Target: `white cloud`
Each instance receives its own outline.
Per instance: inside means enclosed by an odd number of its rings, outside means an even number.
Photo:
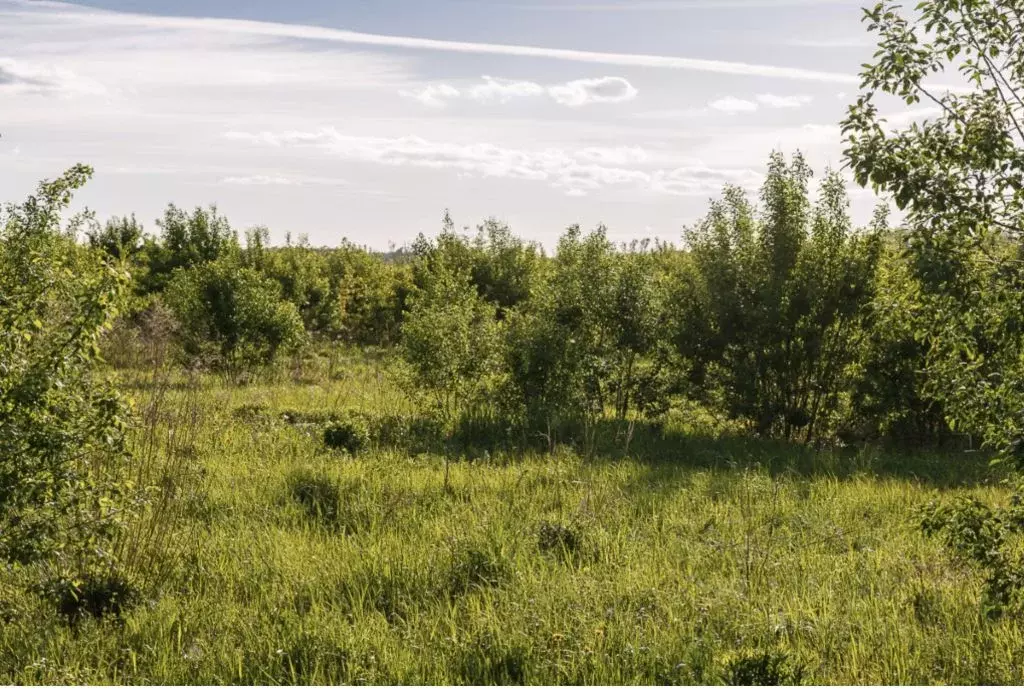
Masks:
[[[732,96],[728,96],[709,103],[708,107],[714,110],[730,114],[749,112],[753,112],[758,110],[758,104],[753,101],[737,98]]]
[[[642,147],[634,146],[632,147],[616,147],[612,148],[600,147],[588,147],[580,150],[576,156],[589,162],[606,165],[617,165],[640,164],[652,161],[652,155]]]
[[[427,85],[419,89],[399,91],[400,95],[413,98],[430,107],[443,107],[453,100],[463,98],[482,104],[497,103],[504,104],[514,99],[536,97],[547,95],[559,104],[571,107],[577,107],[598,103],[620,103],[634,99],[639,92],[623,77],[606,77],[578,80],[547,86],[531,81],[500,79],[485,75],[482,82],[461,88],[445,83]]]
[[[641,112],[633,116],[637,119],[646,120],[678,120],[699,117],[703,117],[711,114],[712,110],[706,106],[701,108],[685,108],[656,110]]]
[[[708,194],[717,192],[727,182],[751,188],[759,183],[761,176],[752,170],[743,168],[712,168],[695,161],[674,167],[652,168],[647,164],[657,159],[640,147],[591,147],[575,150],[558,148],[530,149],[508,148],[489,143],[468,144],[433,141],[414,136],[395,138],[354,136],[342,134],[331,127],[315,131],[251,132],[227,132],[225,137],[235,141],[279,147],[313,146],[344,160],[393,166],[405,166],[451,170],[472,176],[505,178],[543,182],[574,197],[611,187],[618,187],[676,195]]]
[[[283,186],[288,186],[296,184],[294,180],[281,176],[253,175],[255,176],[240,176],[226,177],[220,181],[224,184],[243,185],[270,186],[274,185]]]
[[[782,96],[771,94],[759,94],[756,98],[757,102],[767,107],[779,109],[788,108],[799,108],[813,102],[813,97],[806,95]]]
[[[400,95],[413,98],[426,106],[438,108],[444,107],[449,99],[456,98],[460,96],[459,90],[447,84],[431,84],[422,88],[414,90],[399,90]]]
[[[773,109],[796,109],[813,102],[813,97],[806,95],[783,96],[765,93],[756,95],[753,99],[740,98],[733,96],[727,96],[710,102],[706,109],[690,111],[690,114],[709,114],[714,111],[730,114],[757,112],[761,106]],[[655,113],[648,113],[646,117],[652,119],[662,119],[666,116]],[[668,111],[673,116],[682,115],[685,111]]]
[[[634,99],[638,93],[637,89],[625,79],[620,77],[601,77],[603,78],[583,79],[569,82],[563,85],[554,86],[549,89],[549,93],[558,103],[572,107],[577,107],[592,103],[620,103]]]
[[[348,186],[348,182],[344,179],[302,176],[288,176],[276,174],[270,175],[261,175],[235,176],[229,176],[222,179],[221,184],[248,186],[302,186],[313,185],[336,186]]]
[[[465,95],[472,100],[479,102],[493,102],[506,103],[514,98],[538,96],[546,93],[546,88],[536,83],[528,81],[518,81],[503,79],[497,79],[484,75],[483,83],[474,85],[466,90]]]

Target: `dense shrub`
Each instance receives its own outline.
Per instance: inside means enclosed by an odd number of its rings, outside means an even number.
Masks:
[[[334,525],[339,517],[341,502],[341,491],[338,482],[325,475],[307,470],[298,470],[288,475],[287,484],[289,494],[303,509],[308,517],[328,525]]]
[[[85,617],[101,618],[109,616],[118,617],[142,601],[142,592],[136,584],[116,570],[105,569],[92,572],[80,578],[57,577],[44,583],[39,590],[43,597],[53,602],[57,611],[71,622],[76,622]]]
[[[789,164],[779,153],[773,156],[761,194],[763,207],[759,211],[739,188],[728,188],[722,200],[714,202],[709,215],[687,234],[693,258],[691,271],[676,300],[679,352],[694,365],[695,380],[705,393],[722,389],[726,410],[732,417],[747,419],[759,433],[808,439],[832,430],[842,392],[849,388],[848,367],[855,357],[868,304],[872,298],[879,243],[876,232],[852,233],[844,184],[836,172],[825,176],[817,204],[812,206],[807,192],[811,171],[799,154]]]
[[[142,252],[147,267],[141,278],[146,292],[159,292],[165,288],[176,271],[202,265],[236,254],[238,250],[238,240],[227,219],[219,214],[215,206],[205,209],[197,206],[190,214],[171,203],[165,211],[163,219],[156,221],[161,230],[160,239],[150,238],[145,242]]]
[[[850,416],[843,431],[855,440],[880,440],[918,447],[941,442],[949,438],[950,432],[942,404],[936,395],[928,393],[927,360],[930,345],[929,338],[922,337],[924,313],[916,294],[919,287],[912,274],[912,267],[904,249],[905,232],[889,231],[885,236],[883,251],[876,276],[875,294],[869,306],[867,321],[853,373]]]
[[[369,427],[366,419],[359,415],[353,414],[346,414],[328,423],[323,432],[322,438],[325,446],[332,449],[342,450],[353,456],[357,455],[369,445],[370,439]]]
[[[166,291],[166,300],[180,323],[180,337],[184,354],[194,361],[198,361],[220,368],[245,368],[271,363],[281,351],[299,345],[304,337],[302,322],[294,305],[281,299],[279,284],[252,269],[241,266],[231,257],[177,271]]]
[[[423,284],[410,299],[411,307],[402,327],[402,353],[417,388],[424,393],[430,408],[450,430],[472,407],[486,403],[486,397],[494,387],[499,368],[501,342],[494,308],[481,298],[471,283],[468,269],[440,254],[421,260]]]
[[[998,617],[1008,610],[1017,613],[1024,611],[1024,559],[1015,544],[1024,530],[1024,505],[1016,495],[1009,506],[992,507],[975,498],[964,497],[948,502],[930,502],[919,509],[921,527],[927,535],[940,538],[958,556],[981,567],[986,574],[982,604],[988,617]]]
[[[802,684],[804,672],[803,667],[792,663],[785,652],[762,651],[762,652],[742,654],[730,659],[727,663],[724,674],[725,684],[733,686],[792,686]]]
[[[37,193],[20,206],[8,206],[0,215],[0,559],[27,562],[56,556],[62,566],[77,572],[104,550],[101,545],[125,517],[116,502],[121,486],[117,481],[126,456],[124,440],[126,409],[111,386],[96,374],[99,338],[111,326],[127,281],[127,274],[109,264],[100,252],[81,248],[60,226],[61,213],[91,174],[91,168],[76,166],[55,181],[42,183]]]

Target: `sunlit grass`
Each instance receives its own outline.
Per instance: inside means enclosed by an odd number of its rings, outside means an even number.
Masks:
[[[246,423],[231,413],[242,405],[262,404],[271,410],[394,412],[409,406],[379,364],[352,361],[344,374],[305,381],[235,387],[205,378],[199,401],[203,424],[195,451],[204,472],[180,530],[188,541],[161,594],[117,620],[85,620],[74,629],[38,599],[4,589],[0,633],[0,679],[6,682],[197,683],[719,683],[732,660],[765,650],[784,653],[814,683],[1018,683],[1024,680],[1024,639],[1016,619],[987,620],[978,605],[982,575],[921,535],[914,508],[941,493],[964,493],[999,502],[1007,496],[979,456],[967,455],[898,455],[876,451],[819,453],[786,445],[682,433],[687,418],[672,419],[663,435],[638,431],[627,453],[611,439],[588,458],[563,447],[553,455],[500,453],[446,464],[442,457],[378,449],[353,457],[324,449],[317,435],[281,422]],[[300,497],[310,485],[334,505],[327,511]],[[141,382],[131,393],[140,401],[148,392]]]

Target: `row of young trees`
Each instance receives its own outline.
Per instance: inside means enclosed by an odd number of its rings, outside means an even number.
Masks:
[[[799,154],[789,161],[778,153],[771,158],[758,204],[740,188],[728,187],[701,221],[686,231],[683,249],[646,241],[615,247],[602,227],[587,234],[574,226],[565,232],[551,258],[492,222],[473,241],[448,229],[433,241],[420,240],[414,251],[412,292],[403,326],[403,354],[434,409],[451,425],[489,420],[532,437],[583,436],[602,418],[661,420],[675,399],[692,399],[762,435],[805,441],[886,437],[915,442],[940,442],[949,435],[939,400],[926,394],[923,356],[927,344],[905,326],[904,308],[916,289],[901,244],[902,232],[889,228],[882,208],[868,228],[852,228],[844,182],[838,173],[829,173],[813,191],[811,170]]]
[[[227,369],[271,364],[281,353],[343,341],[358,345],[398,346],[426,407],[451,429],[476,423],[533,438],[580,438],[602,418],[662,420],[675,400],[689,399],[762,435],[805,441],[886,437],[911,442],[939,442],[949,437],[942,401],[924,370],[931,344],[909,316],[922,307],[914,258],[905,252],[905,231],[889,228],[883,207],[867,228],[852,228],[844,180],[832,171],[816,183],[804,158],[773,154],[758,200],[736,187],[726,187],[702,220],[685,231],[681,248],[648,240],[615,247],[602,227],[588,233],[575,226],[565,232],[551,256],[492,219],[471,235],[457,232],[447,213],[440,234],[431,240],[421,235],[409,249],[385,256],[345,243],[339,248],[314,248],[304,241],[271,248],[266,228],[249,230],[243,243],[215,208],[185,212],[171,205],[158,223],[159,234],[147,237],[133,216],[86,229],[87,245],[133,275],[130,305],[121,323],[130,325],[152,309],[167,308],[175,316],[177,349],[184,360]]]

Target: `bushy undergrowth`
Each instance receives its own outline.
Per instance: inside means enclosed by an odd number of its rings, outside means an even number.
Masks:
[[[888,1],[864,12],[880,43],[842,129],[856,181],[892,193],[906,225],[893,230],[883,206],[864,230],[853,229],[843,176],[827,172],[815,195],[803,156],[771,155],[758,201],[729,186],[678,247],[643,241],[617,247],[606,229],[567,228],[551,257],[491,219],[472,238],[458,235],[447,213],[441,234],[384,257],[354,246],[317,249],[304,240],[273,248],[265,227],[247,231],[245,246],[217,208],[168,209],[150,237],[132,215],[99,226],[87,211],[64,223],[60,214],[92,171],[79,165],[0,215],[0,632],[0,679],[23,683],[707,683],[1021,683],[1024,507],[1001,477],[1024,466],[1020,231],[1024,192],[1022,72],[1024,17],[1010,2],[924,0],[910,18]],[[942,105],[936,120],[902,129],[881,125],[876,93]],[[977,92],[933,94],[924,77],[954,64]],[[957,436],[986,450],[973,456],[883,451],[885,443],[933,449]],[[337,358],[341,343],[378,346],[372,372],[359,355]],[[125,378],[106,378],[102,351]]]

